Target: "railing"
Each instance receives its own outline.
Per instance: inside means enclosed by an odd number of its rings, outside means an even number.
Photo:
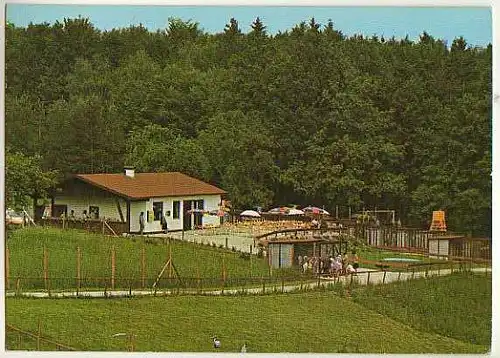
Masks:
[[[403,228],[387,226],[382,226],[378,227],[374,226],[354,225],[354,226],[319,228],[321,229],[309,228],[298,228],[277,230],[256,236],[255,240],[262,240],[271,242],[274,240],[278,240],[282,237],[300,237],[307,236],[320,239],[325,237],[332,233],[336,235],[343,234],[360,239],[369,246],[385,250],[398,251],[413,253],[427,254],[429,251],[429,241],[435,234],[428,231],[412,228]],[[491,240],[483,239],[468,238],[464,237],[463,239],[450,241],[450,254],[454,256],[479,258],[491,260]]]
[[[294,234],[296,237],[300,234],[312,233],[312,235],[316,234],[333,233],[341,233],[343,229],[337,228],[324,228],[326,229],[318,228],[293,228],[290,229],[277,230],[256,236],[255,239],[277,238],[280,236],[285,236],[288,234]]]
[[[89,232],[105,234],[118,235],[128,232],[128,223],[124,222],[114,221],[102,219],[91,219],[85,220],[81,219],[61,218],[44,218],[39,221],[39,223],[44,226],[51,226],[60,228],[65,229],[78,229],[85,230]]]

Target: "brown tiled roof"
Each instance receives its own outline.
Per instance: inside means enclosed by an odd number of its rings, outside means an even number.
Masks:
[[[202,181],[178,172],[169,172],[165,173],[135,173],[134,179],[123,174],[82,174],[76,175],[76,178],[95,186],[118,195],[131,199],[143,199],[157,197],[180,196],[198,195],[225,194],[225,191]]]

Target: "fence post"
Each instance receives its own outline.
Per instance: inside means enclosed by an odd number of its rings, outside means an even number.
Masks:
[[[368,271],[367,280],[367,285],[369,285],[370,277],[370,271]]]
[[[81,286],[81,250],[79,246],[77,248],[77,292],[77,296],[79,295],[79,291]]]
[[[425,278],[428,278],[429,268],[428,264],[426,267],[425,276]]]
[[[253,266],[252,255],[251,250],[252,252],[252,247],[250,244],[250,277],[253,277]]]
[[[387,271],[384,270],[383,280],[383,284],[385,284],[386,276]]]
[[[145,287],[145,248],[143,244],[142,248],[141,257],[141,286],[143,290]]]
[[[201,283],[200,277],[199,266],[197,266],[197,290],[199,294],[201,292],[200,285],[200,281]]]
[[[168,277],[171,278],[172,276],[172,242],[170,238],[169,239],[169,257],[168,261],[169,263],[169,273]]]
[[[38,326],[37,343],[37,351],[40,351],[41,334],[41,321],[39,318],[38,322]]]
[[[44,245],[43,250],[43,260],[44,278],[44,282],[45,288],[50,294],[49,290],[48,275],[48,254],[47,249]]]
[[[21,278],[17,277],[16,282],[16,295],[20,295],[20,279]]]
[[[262,284],[262,293],[265,294],[265,281],[263,276],[261,276]]]
[[[9,265],[10,253],[8,245],[6,248],[6,256],[5,261],[6,259],[5,267],[6,283],[7,289],[10,289],[10,269]]]
[[[398,283],[400,281],[401,275],[401,271],[399,271],[398,276]]]
[[[115,268],[116,262],[115,251],[115,247],[113,244],[112,248],[111,257],[111,289],[114,290],[115,288]]]

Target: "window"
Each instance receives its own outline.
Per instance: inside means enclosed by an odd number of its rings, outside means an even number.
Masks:
[[[179,219],[180,215],[180,201],[174,201],[173,204],[173,219]]]
[[[99,217],[99,207],[95,206],[89,206],[89,215],[91,219],[98,219]]]
[[[154,220],[157,221],[161,220],[161,218],[163,214],[163,202],[153,202],[153,208],[154,216]]]

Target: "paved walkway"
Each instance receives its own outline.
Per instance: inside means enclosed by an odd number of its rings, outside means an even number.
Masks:
[[[452,273],[450,269],[428,271],[412,272],[383,272],[367,269],[361,269],[357,275],[342,276],[336,279],[330,278],[312,279],[302,284],[286,285],[282,285],[278,282],[270,285],[266,283],[266,287],[241,288],[233,288],[205,291],[201,291],[202,294],[215,296],[225,294],[230,295],[244,292],[247,294],[261,294],[274,291],[283,292],[291,292],[306,288],[314,289],[320,285],[324,286],[336,282],[341,282],[347,285],[351,283],[363,285],[370,284],[381,284],[434,276],[444,276]],[[130,291],[126,290],[105,291],[81,291],[77,296],[76,292],[54,292],[49,295],[47,292],[22,292],[19,296],[38,298],[49,298],[92,297],[92,298],[107,297],[151,296],[155,295],[160,296],[177,295],[177,289],[171,290],[157,290],[156,293],[152,290],[134,290]],[[200,291],[193,289],[181,289],[179,294],[186,295],[199,295]],[[491,268],[475,268],[471,271],[479,273],[491,273]],[[10,297],[17,295],[13,292],[8,292],[5,296]]]
[[[220,229],[216,230],[207,229],[205,230],[194,230],[182,232],[173,232],[166,234],[156,234],[150,236],[159,237],[170,237],[179,240],[190,242],[208,244],[214,243],[218,248],[221,244],[225,247],[227,242],[227,248],[230,249],[233,247],[239,251],[256,254],[258,250],[254,245],[254,240],[251,233],[239,232],[235,232],[228,230],[224,230]]]

